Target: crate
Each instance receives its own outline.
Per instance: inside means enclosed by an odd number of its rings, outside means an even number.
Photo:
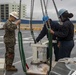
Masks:
[[[33,55],[32,62],[35,63],[46,62],[47,60],[47,45],[45,44],[31,44],[32,49],[33,53]]]

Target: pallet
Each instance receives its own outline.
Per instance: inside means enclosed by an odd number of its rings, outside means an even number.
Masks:
[[[30,65],[32,66],[28,69],[30,70],[27,70],[27,74],[30,75],[47,75],[47,74],[49,70],[49,66],[46,64],[41,64],[39,65]]]

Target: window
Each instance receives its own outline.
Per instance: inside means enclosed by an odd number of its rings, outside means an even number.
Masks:
[[[8,17],[5,18],[8,19]]]
[[[6,19],[7,18],[10,16],[6,15]]]
[[[6,7],[8,7],[8,4],[5,4]]]
[[[8,7],[5,8],[8,9]]]
[[[0,19],[4,19],[4,17],[3,17]]]
[[[25,16],[22,17],[25,18]]]
[[[3,17],[4,17],[4,13],[3,15],[0,16]]]
[[[14,7],[14,5],[11,6]]]
[[[1,5],[1,7],[4,7],[4,5]]]
[[[6,15],[8,15],[8,12],[6,12]]]
[[[1,13],[4,13],[4,9],[1,9]]]
[[[6,12],[7,14],[8,10],[6,10]]]
[[[14,8],[15,7],[11,8],[14,9]]]

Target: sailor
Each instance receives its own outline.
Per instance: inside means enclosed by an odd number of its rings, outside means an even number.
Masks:
[[[5,64],[6,64],[6,69],[7,71],[17,71],[17,69],[15,68],[15,66],[13,65],[14,57],[15,56],[15,44],[16,44],[15,31],[17,29],[17,25],[19,25],[20,22],[20,20],[18,20],[16,21],[16,19],[18,19],[18,13],[14,11],[9,14],[9,18],[4,25],[5,34],[4,34],[4,43],[5,43],[6,53],[5,53]],[[15,21],[16,21],[16,22]]]
[[[72,18],[73,16],[73,14],[68,12],[66,9],[60,9],[58,13],[59,13],[59,17],[61,20],[62,24],[58,31],[52,30],[51,28],[50,32],[52,35],[53,33],[53,35],[58,37],[60,42],[59,45],[59,52],[58,59],[65,58],[66,57],[70,57],[72,49],[73,49],[74,45],[74,39],[73,41],[74,33],[74,26],[72,22],[71,22],[69,18]],[[51,21],[51,23],[52,23],[52,22]]]
[[[48,30],[46,26],[47,21],[49,20],[49,23],[51,21],[50,27],[54,30],[57,31],[59,27],[59,24],[57,22],[53,22],[51,19],[50,20],[48,16],[44,16],[43,18],[43,22],[45,22],[45,23],[40,33],[36,39],[36,42],[39,42],[46,34],[48,39]],[[55,57],[55,61],[58,61],[58,57],[59,49],[57,45],[58,43],[57,37],[56,36],[52,36],[54,37],[52,38],[54,42],[53,43],[54,51]],[[49,50],[47,46],[47,61],[49,58]]]

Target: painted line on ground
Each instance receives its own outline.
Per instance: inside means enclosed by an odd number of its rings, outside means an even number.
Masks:
[[[32,41],[23,41],[23,44],[27,44],[34,43],[33,39]],[[4,41],[0,42],[0,44],[1,44],[5,43],[3,42]],[[18,41],[16,41],[16,44],[18,44]],[[73,41],[76,42],[76,40]]]
[[[24,45],[25,44],[29,43],[27,44],[31,43],[34,43],[33,39],[32,41],[23,41]],[[3,44],[5,42],[1,41],[0,44]],[[16,44],[18,44],[18,41],[16,41]]]
[[[0,49],[5,49],[5,47],[0,47]]]
[[[25,38],[21,38],[24,40],[33,40],[32,37],[27,37]],[[3,39],[4,36],[0,36],[0,39]],[[16,40],[18,40],[18,37],[16,37]]]
[[[12,64],[15,65],[21,62],[21,61],[22,60],[18,61]],[[28,60],[32,58],[32,56],[31,56],[27,58],[25,59]]]
[[[0,36],[0,38],[3,38],[3,36]]]

